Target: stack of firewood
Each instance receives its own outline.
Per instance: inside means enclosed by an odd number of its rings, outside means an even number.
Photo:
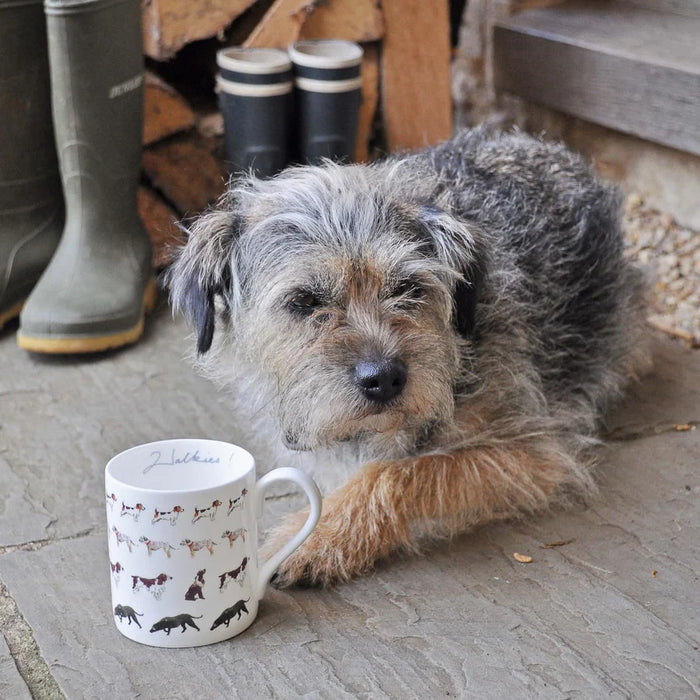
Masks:
[[[298,39],[337,38],[360,42],[364,48],[362,100],[358,132],[356,159],[365,162],[381,152],[422,147],[449,137],[452,126],[448,0],[213,0],[145,0],[143,8],[144,46],[149,68],[145,82],[144,179],[139,202],[141,215],[154,243],[154,266],[167,266],[172,246],[182,236],[174,221],[198,214],[223,191],[225,180],[217,150],[223,125],[216,112],[213,88],[193,107],[162,76],[169,76],[169,66],[187,53],[188,60],[198,49],[211,55],[208,79],[200,82],[213,87],[216,68],[212,49],[234,44],[256,47],[284,48]]]

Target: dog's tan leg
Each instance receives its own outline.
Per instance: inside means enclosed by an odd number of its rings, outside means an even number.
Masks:
[[[324,499],[322,516],[317,527],[303,545],[282,564],[275,583],[282,586],[298,583],[326,585],[367,572],[377,560],[397,549],[416,550],[418,538],[425,535],[442,536],[459,533],[479,524],[545,508],[557,486],[566,479],[568,458],[555,443],[542,438],[537,445],[525,443],[469,449],[446,455],[431,455],[395,461],[374,462],[367,465],[344,486]],[[306,511],[288,517],[267,541],[265,553],[275,551],[299,529],[306,517]]]

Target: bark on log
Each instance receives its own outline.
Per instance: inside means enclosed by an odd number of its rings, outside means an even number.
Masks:
[[[149,145],[175,134],[192,128],[195,123],[195,114],[184,99],[170,86],[155,74],[147,72],[145,76],[144,91],[144,121],[143,144]]]
[[[378,0],[325,0],[308,13],[302,27],[301,34],[301,39],[332,38],[344,39],[359,42],[377,41],[384,36],[384,21]]]
[[[337,38],[363,42],[381,39],[384,33],[384,22],[376,0],[326,0],[320,3],[313,0],[277,0],[245,42],[245,46],[286,48],[289,44],[301,38]]]
[[[173,254],[176,247],[184,243],[185,236],[175,223],[178,218],[177,213],[161,198],[153,191],[143,186],[138,189],[138,211],[145,228],[150,237],[153,249],[153,268],[158,269],[165,267],[172,262]]]
[[[208,142],[192,133],[185,136],[171,138],[146,149],[143,154],[142,161],[144,171],[154,187],[171,203],[181,216],[191,216],[200,212],[224,191],[225,182],[218,165],[211,152]]]
[[[237,17],[253,4],[256,0],[145,0],[143,4],[143,41],[145,54],[157,60],[164,60],[173,56],[180,48],[193,41],[214,36],[222,32]]]
[[[379,49],[377,45],[368,44],[363,46],[364,52],[362,67],[362,103],[360,108],[355,159],[359,162],[369,161],[369,144],[372,134],[372,129],[379,101]]]

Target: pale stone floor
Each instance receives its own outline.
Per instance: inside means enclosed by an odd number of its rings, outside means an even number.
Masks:
[[[237,434],[228,399],[195,374],[183,358],[187,329],[162,306],[150,321],[144,341],[127,350],[84,359],[45,359],[29,356],[16,347],[12,326],[0,336],[0,659],[0,698],[180,698],[421,698],[692,698],[700,694],[700,588],[698,584],[700,430],[692,429],[700,420],[700,354],[660,337],[655,341],[656,368],[609,418],[612,439],[600,462],[600,496],[587,505],[523,522],[492,527],[438,546],[424,558],[406,558],[381,564],[374,574],[333,590],[269,590],[256,623],[237,639],[211,646],[177,651],[143,647],[121,636],[114,625],[109,594],[102,468],[109,457],[127,446],[165,437],[196,435],[246,443],[246,436]],[[296,496],[274,498],[266,524],[300,503]],[[514,551],[533,556],[530,565],[514,561]],[[542,544],[569,540],[570,544],[548,549]]]

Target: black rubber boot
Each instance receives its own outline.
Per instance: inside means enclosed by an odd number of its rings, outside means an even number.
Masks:
[[[45,0],[50,61],[54,126],[67,213],[63,236],[54,257],[31,294],[21,314],[18,345],[33,352],[72,353],[100,351],[134,342],[142,333],[144,311],[154,302],[155,288],[151,270],[151,244],[138,216],[136,200],[140,171],[143,106],[143,69],[140,0]]]
[[[23,304],[51,258],[58,243],[63,226],[63,201],[52,124],[49,73],[45,21],[41,0],[0,0],[0,327],[19,314]]]
[[[290,136],[292,85],[291,61],[285,51],[274,49],[233,47],[218,52],[217,59],[219,70],[217,81],[220,108],[224,119],[225,132],[226,164],[230,174],[252,172],[259,177],[273,176],[288,164],[288,147]]]
[[[297,140],[301,162],[317,163],[326,158],[347,162],[354,162],[361,93],[361,67],[363,51],[359,45],[348,40],[300,40],[289,47],[289,53],[293,63],[295,82],[295,101]]]

